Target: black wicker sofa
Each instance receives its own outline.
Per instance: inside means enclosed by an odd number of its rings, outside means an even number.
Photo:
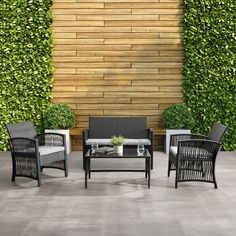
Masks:
[[[111,137],[115,135],[117,136],[120,135],[124,136],[126,139],[124,146],[135,147],[139,144],[143,144],[149,150],[151,157],[151,168],[153,168],[153,134],[152,130],[147,128],[147,121],[146,117],[89,117],[89,128],[83,131],[83,162],[85,157],[85,156],[92,143],[96,143],[101,146],[111,145]]]

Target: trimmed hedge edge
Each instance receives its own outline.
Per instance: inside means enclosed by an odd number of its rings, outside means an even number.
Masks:
[[[196,122],[193,131],[197,133],[203,133],[207,134],[212,125],[217,122],[227,125],[229,128],[226,136],[223,142],[223,150],[236,150],[236,71],[235,67],[236,51],[235,44],[236,40],[236,36],[235,32],[236,26],[235,14],[236,10],[236,5],[234,0],[216,0],[212,1],[206,0],[184,0],[184,28],[183,32],[184,48],[184,91],[185,101],[187,105],[191,110]]]
[[[2,0],[0,3],[0,89],[0,108],[1,112],[0,127],[0,150],[7,150],[8,146],[8,137],[5,125],[6,123],[32,120],[39,131],[42,122],[41,121],[43,111],[50,105],[50,93],[52,85],[52,65],[51,54],[52,46],[51,29],[52,17],[51,10],[52,0]]]

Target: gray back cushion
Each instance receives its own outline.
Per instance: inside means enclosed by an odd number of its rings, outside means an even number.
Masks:
[[[119,134],[127,138],[133,139],[146,138],[147,136],[147,122],[146,117],[122,117],[124,118],[119,118],[118,122],[119,124]]]
[[[90,138],[109,138],[113,136],[114,135],[122,135],[127,138],[146,138],[147,136],[147,122],[146,117],[90,117],[89,122]]]
[[[114,135],[118,135],[118,124],[117,119],[116,119],[109,117],[90,117],[89,120],[89,126],[90,138],[109,138],[113,136]]]
[[[29,138],[33,139],[37,133],[36,132],[34,125],[31,121],[25,121],[27,122],[11,123],[6,125],[10,138],[22,137],[23,138]]]

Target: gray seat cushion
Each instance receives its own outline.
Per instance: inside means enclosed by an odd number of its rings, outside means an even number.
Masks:
[[[58,152],[60,152],[65,150],[65,148],[61,146],[39,146],[39,148],[40,156],[47,155]]]
[[[147,146],[151,145],[151,141],[148,139],[126,139],[125,143],[123,144],[126,145],[139,145],[137,144],[149,145]]]
[[[175,157],[177,155],[178,147],[176,146],[170,146],[169,152],[170,151]]]
[[[151,145],[151,141],[148,139],[126,139],[124,145],[136,145],[140,144],[147,145]],[[86,141],[86,145],[96,144],[101,145],[112,145],[111,140],[112,139],[87,139]]]

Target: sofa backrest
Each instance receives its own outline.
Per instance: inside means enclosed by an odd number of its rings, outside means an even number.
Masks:
[[[147,121],[146,117],[90,117],[89,120],[89,124],[90,138],[110,138],[115,135],[121,135],[127,138],[146,138],[147,136]]]

